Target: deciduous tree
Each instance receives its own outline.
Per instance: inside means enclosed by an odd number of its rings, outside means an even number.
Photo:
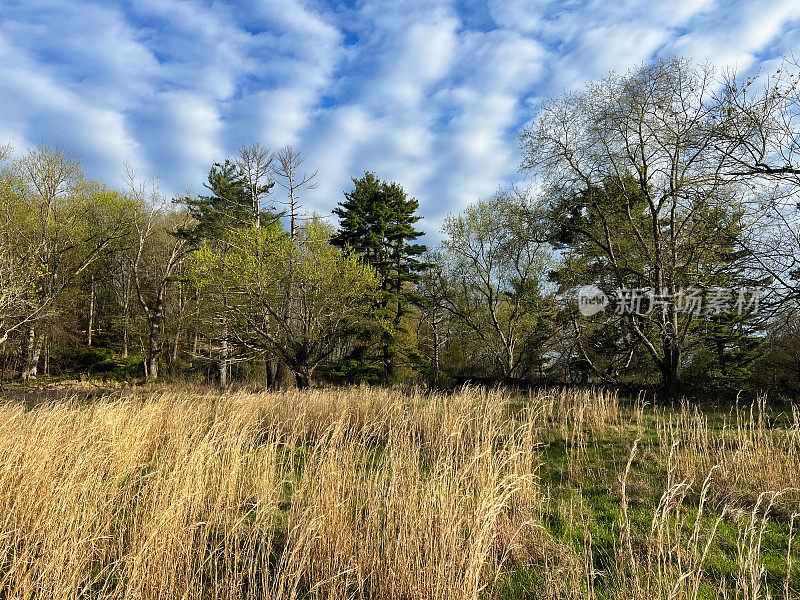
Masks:
[[[712,280],[738,268],[736,261],[722,258],[742,231],[742,205],[749,197],[749,190],[729,168],[730,154],[720,151],[718,141],[731,124],[719,122],[720,104],[716,92],[719,81],[708,67],[698,67],[683,59],[664,59],[633,70],[625,75],[610,75],[579,93],[567,93],[542,105],[533,124],[521,131],[524,171],[542,176],[556,215],[562,215],[564,226],[579,236],[573,243],[588,247],[597,267],[621,288],[632,284],[649,289],[655,298],[675,299],[684,285]],[[627,329],[652,359],[670,396],[679,394],[680,370],[694,313],[681,313],[676,302],[670,302],[651,312],[626,311]]]
[[[231,334],[244,347],[276,353],[294,373],[299,388],[310,387],[316,369],[332,356],[346,339],[372,320],[370,309],[380,282],[376,272],[350,251],[340,249],[330,244],[330,232],[321,223],[311,222],[293,239],[277,226],[238,229],[229,232],[225,249],[205,245],[193,259],[200,287],[206,295],[225,294]]]

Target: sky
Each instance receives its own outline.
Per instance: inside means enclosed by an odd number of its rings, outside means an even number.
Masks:
[[[421,227],[434,238],[446,216],[520,178],[517,131],[533,118],[536,103],[564,90],[575,90],[613,70],[623,72],[655,57],[679,55],[744,72],[773,67],[781,55],[800,50],[800,0],[661,0],[563,0],[347,1],[259,0],[249,1],[153,0],[89,2],[70,0],[0,0],[0,145],[10,143],[17,154],[38,143],[65,148],[80,158],[88,176],[122,188],[126,162],[142,177],[159,177],[164,194],[200,193],[211,163],[234,154],[240,145],[258,142],[272,149],[289,143],[303,154],[308,170],[319,169],[319,187],[302,197],[308,208],[327,215],[365,169],[399,183],[420,201]]]

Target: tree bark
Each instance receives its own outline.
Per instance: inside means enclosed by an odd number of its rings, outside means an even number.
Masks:
[[[95,281],[94,272],[90,276],[90,295],[88,311],[88,318],[87,337],[88,346],[91,347],[93,340],[94,311],[95,299]]]
[[[276,358],[271,358],[266,360],[266,370],[267,388],[271,390],[276,390],[280,389],[283,380],[284,372],[284,366],[283,362]]]
[[[279,360],[276,360],[275,376],[274,389],[277,390],[281,388],[284,378],[285,368],[283,362]]]
[[[123,337],[122,358],[127,359],[129,354],[129,333],[130,311],[130,303],[132,288],[132,275],[129,271],[124,277],[123,290],[123,314],[122,319]]]
[[[227,327],[224,327],[220,341],[220,347],[218,364],[219,384],[220,389],[225,390],[228,384],[227,372],[228,368],[228,339]]]
[[[438,322],[435,313],[432,322],[432,350],[431,369],[429,381],[429,386],[434,389],[438,382],[439,358],[439,339]]]
[[[663,341],[664,357],[660,364],[660,368],[662,376],[662,382],[665,392],[671,401],[679,400],[680,392],[679,372],[680,358],[680,350],[670,338]]]
[[[143,360],[142,362],[144,374],[145,379],[149,379],[148,361],[147,360]],[[142,349],[143,351],[143,346]]]
[[[297,388],[301,390],[306,390],[310,388],[312,384],[312,373],[310,369],[300,367],[302,368],[295,369],[295,377]]]
[[[20,372],[20,376],[23,381],[28,381],[32,379],[36,379],[38,371],[38,364],[42,346],[42,337],[40,336],[37,338],[34,326],[30,326],[26,333],[26,341],[22,367]]]
[[[394,363],[392,349],[392,345],[394,342],[392,334],[387,331],[385,331],[382,335],[384,378],[384,384],[390,384],[394,374]]]
[[[48,335],[45,339],[44,347],[43,370],[45,377],[50,377],[50,361],[52,342],[52,335]]]
[[[274,360],[270,358],[265,359],[266,383],[266,387],[271,390],[275,388],[276,370],[276,364]]]
[[[185,303],[182,291],[182,286],[180,282],[178,282],[178,311],[175,335],[174,334],[172,352],[170,360],[170,373],[174,372],[174,366],[179,356],[180,342],[183,332],[183,327]]]
[[[158,377],[159,371],[159,362],[160,354],[159,339],[163,316],[163,294],[160,292],[157,298],[156,303],[151,315],[148,342],[148,378],[154,379]]]

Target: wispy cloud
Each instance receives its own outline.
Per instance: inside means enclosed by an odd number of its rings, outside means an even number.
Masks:
[[[485,0],[330,3],[283,0],[208,3],[201,0],[142,0],[136,3],[65,0],[35,1],[0,0],[0,141],[10,141],[19,149],[41,141],[70,148],[82,156],[89,175],[119,186],[125,161],[146,173],[159,173],[167,192],[199,191],[210,163],[234,152],[241,143],[257,141],[274,147],[290,142],[306,154],[309,168],[320,167],[320,187],[305,197],[311,208],[327,214],[356,175],[368,169],[400,182],[420,199],[428,230],[436,230],[445,214],[516,179],[518,153],[515,132],[531,115],[530,102],[565,88],[576,88],[612,69],[621,71],[656,56],[678,54],[751,71],[800,43],[800,0],[727,2],[700,0],[655,5],[644,0],[607,1]]]

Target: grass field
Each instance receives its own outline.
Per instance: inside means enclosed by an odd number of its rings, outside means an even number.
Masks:
[[[206,390],[188,388],[131,393],[90,400],[5,401],[0,406],[0,598],[393,598],[675,598],[800,598],[800,517],[800,420],[797,407],[769,408],[760,404],[724,408],[654,407],[642,401],[622,401],[609,392],[556,390],[523,395],[469,389],[446,397],[370,387],[266,394],[233,393],[220,397]]]

